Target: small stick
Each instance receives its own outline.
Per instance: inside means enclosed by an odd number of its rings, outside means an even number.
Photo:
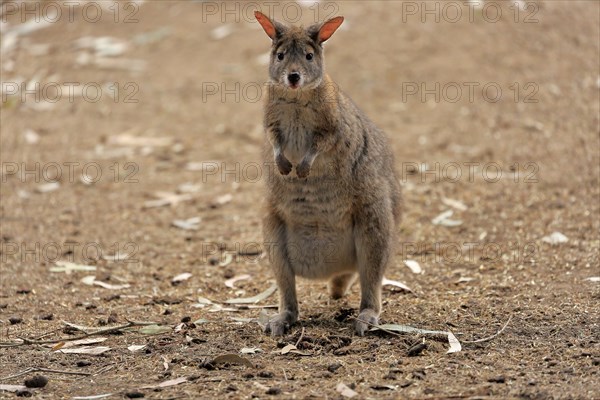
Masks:
[[[305,329],[306,328],[302,327],[301,333],[295,345],[296,349],[297,347],[302,340],[304,336]],[[287,381],[287,378],[286,379]]]
[[[18,373],[8,376],[0,378],[0,380],[7,380],[13,378],[19,377],[33,372],[40,372],[53,373],[71,375],[83,375],[88,376],[93,374],[86,372],[59,370],[51,369],[39,367],[30,367]]]
[[[510,315],[509,318],[504,325],[499,331],[492,335],[488,337],[472,341],[468,341],[464,340],[460,341],[463,343],[470,344],[480,343],[492,340],[498,336],[505,330],[512,318],[512,315]]]
[[[101,328],[92,332],[85,332],[84,334],[67,338],[52,339],[46,340],[36,340],[25,338],[19,338],[22,342],[18,343],[0,342],[0,347],[12,347],[24,345],[31,345],[50,344],[62,342],[78,340],[87,338],[91,336],[109,333],[137,326],[144,326],[154,324],[150,322],[142,322],[130,321],[126,324],[111,327]]]

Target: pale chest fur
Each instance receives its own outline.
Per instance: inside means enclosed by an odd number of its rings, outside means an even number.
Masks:
[[[283,151],[287,159],[295,165],[299,163],[312,145],[315,131],[318,127],[319,117],[318,112],[314,109],[308,106],[304,107],[294,103],[281,103],[274,107],[281,132],[283,136]]]

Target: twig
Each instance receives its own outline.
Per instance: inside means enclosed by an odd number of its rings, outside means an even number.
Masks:
[[[296,349],[297,347],[302,340],[304,336],[305,329],[306,328],[302,327],[301,333],[295,345]]]
[[[155,322],[146,322],[128,321],[128,323],[126,324],[98,329],[92,332],[86,332],[81,329],[77,329],[86,333],[76,336],[65,338],[42,340],[37,340],[25,338],[18,338],[22,341],[17,343],[0,342],[0,347],[14,347],[24,345],[31,345],[50,344],[62,342],[78,340],[87,338],[91,336],[110,333],[137,326],[145,326],[153,324]],[[72,325],[68,325],[75,329]]]
[[[488,341],[492,340],[498,336],[505,330],[512,318],[512,315],[510,315],[509,318],[504,325],[499,331],[492,335],[488,337],[472,341],[461,340],[462,343],[471,344],[479,343]]]
[[[86,372],[59,370],[52,369],[37,367],[30,367],[18,373],[8,376],[0,378],[0,380],[7,380],[13,378],[19,377],[33,372],[40,372],[53,373],[69,375],[82,375],[89,376],[93,374]]]
[[[350,316],[350,318],[364,323],[373,327],[375,327],[384,332],[397,336],[402,337],[402,335],[396,332],[384,329],[379,326],[379,325],[371,323],[367,321],[362,320],[356,317]]]

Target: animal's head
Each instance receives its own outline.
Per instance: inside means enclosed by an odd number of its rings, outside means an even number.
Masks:
[[[256,11],[254,15],[272,41],[269,73],[272,83],[295,89],[304,88],[310,89],[318,86],[322,81],[324,64],[322,44],[331,37],[343,22],[344,17],[335,17],[323,23],[313,25],[305,29],[301,27],[288,27],[276,21],[270,19],[260,12]]]

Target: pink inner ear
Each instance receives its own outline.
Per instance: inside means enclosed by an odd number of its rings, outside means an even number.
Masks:
[[[322,42],[328,40],[344,21],[344,17],[336,17],[326,22],[325,22],[319,31],[319,41]]]
[[[255,13],[255,17],[257,20],[261,25],[265,31],[268,36],[273,39],[275,37],[276,33],[275,28],[271,21],[265,15],[260,12],[256,11]]]

